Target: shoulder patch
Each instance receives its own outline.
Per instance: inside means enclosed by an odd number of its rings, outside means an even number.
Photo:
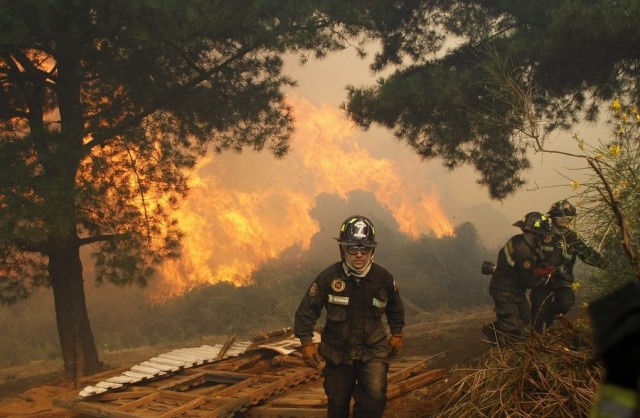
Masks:
[[[338,293],[339,293],[345,290],[346,286],[346,285],[345,281],[341,278],[336,278],[332,280],[331,285],[332,290]]]
[[[309,289],[308,293],[310,296],[314,296],[316,295],[318,290],[318,286],[316,282],[313,282]]]
[[[523,263],[523,268],[527,270],[531,268],[531,261],[529,260],[525,260]]]

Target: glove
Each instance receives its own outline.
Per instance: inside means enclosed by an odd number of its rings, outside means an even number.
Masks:
[[[302,354],[304,362],[309,366],[314,368],[319,369],[321,358],[317,350],[317,345],[313,342],[309,342],[302,345]]]
[[[388,347],[388,356],[390,357],[394,357],[402,347],[403,345],[403,334],[392,334],[389,340]]]

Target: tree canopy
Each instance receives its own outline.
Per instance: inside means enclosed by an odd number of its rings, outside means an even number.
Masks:
[[[85,304],[80,247],[91,244],[97,280],[119,284],[144,283],[152,276],[154,265],[165,258],[179,255],[181,232],[170,211],[187,192],[188,171],[206,150],[269,149],[276,157],[286,154],[293,118],[281,91],[295,82],[282,73],[281,53],[288,51],[319,56],[351,45],[359,49],[358,27],[344,25],[359,16],[367,23],[369,10],[355,3],[349,8],[337,1],[300,2],[199,0],[184,2],[169,0],[110,1],[90,0],[13,1],[1,0],[0,5],[0,229],[0,300],[11,303],[28,295],[32,286],[52,286],[66,373],[71,377],[94,372],[99,366]]]
[[[492,198],[501,199],[515,192],[525,183],[524,173],[530,165],[527,153],[531,148],[539,151],[547,134],[558,129],[567,129],[581,121],[596,121],[601,104],[621,95],[638,99],[638,68],[640,57],[640,33],[637,22],[640,18],[640,7],[636,1],[585,0],[479,1],[468,0],[448,1],[412,2],[411,13],[405,13],[392,30],[380,24],[371,31],[385,41],[372,66],[373,70],[394,69],[391,75],[380,79],[375,86],[351,86],[344,107],[354,122],[365,128],[377,124],[393,130],[398,140],[405,142],[424,158],[441,158],[446,166],[452,169],[464,164],[472,165],[479,174],[479,183],[487,188]],[[518,92],[534,98],[524,104]]]

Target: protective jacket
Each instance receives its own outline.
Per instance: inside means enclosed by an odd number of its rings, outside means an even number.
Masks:
[[[321,336],[320,353],[327,362],[337,365],[342,364],[350,364],[354,360],[369,361],[375,358],[387,358],[387,336],[382,317],[385,315],[392,334],[401,334],[404,326],[404,307],[392,275],[384,268],[374,263],[368,273],[362,278],[347,275],[341,262],[337,262],[321,272],[311,285],[302,300],[295,314],[294,332],[303,344],[312,340],[314,327],[324,308],[326,309],[326,320]]]
[[[491,289],[505,291],[513,293],[524,293],[526,289],[535,287],[539,279],[534,276],[534,272],[537,268],[546,263],[543,247],[536,244],[531,235],[520,234],[512,237],[505,245],[499,253],[495,269],[492,275],[489,287]],[[545,238],[545,246],[551,244],[552,239],[550,236]]]
[[[553,249],[550,263],[557,267],[549,282],[549,287],[571,287],[574,280],[573,268],[578,258],[585,263],[592,266],[600,268],[604,268],[606,264],[606,260],[597,251],[591,247],[573,230],[560,231],[554,228],[554,236]]]

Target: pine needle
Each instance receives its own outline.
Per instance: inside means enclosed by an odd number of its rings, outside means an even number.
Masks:
[[[543,334],[532,333],[528,338],[513,340],[505,347],[495,346],[481,358],[475,361],[475,367],[461,366],[451,371],[451,378],[455,383],[440,395],[447,401],[439,417],[537,417],[588,417],[597,387],[604,374],[602,367],[592,361],[593,343],[591,337],[591,329],[578,321],[572,329],[554,328]]]

